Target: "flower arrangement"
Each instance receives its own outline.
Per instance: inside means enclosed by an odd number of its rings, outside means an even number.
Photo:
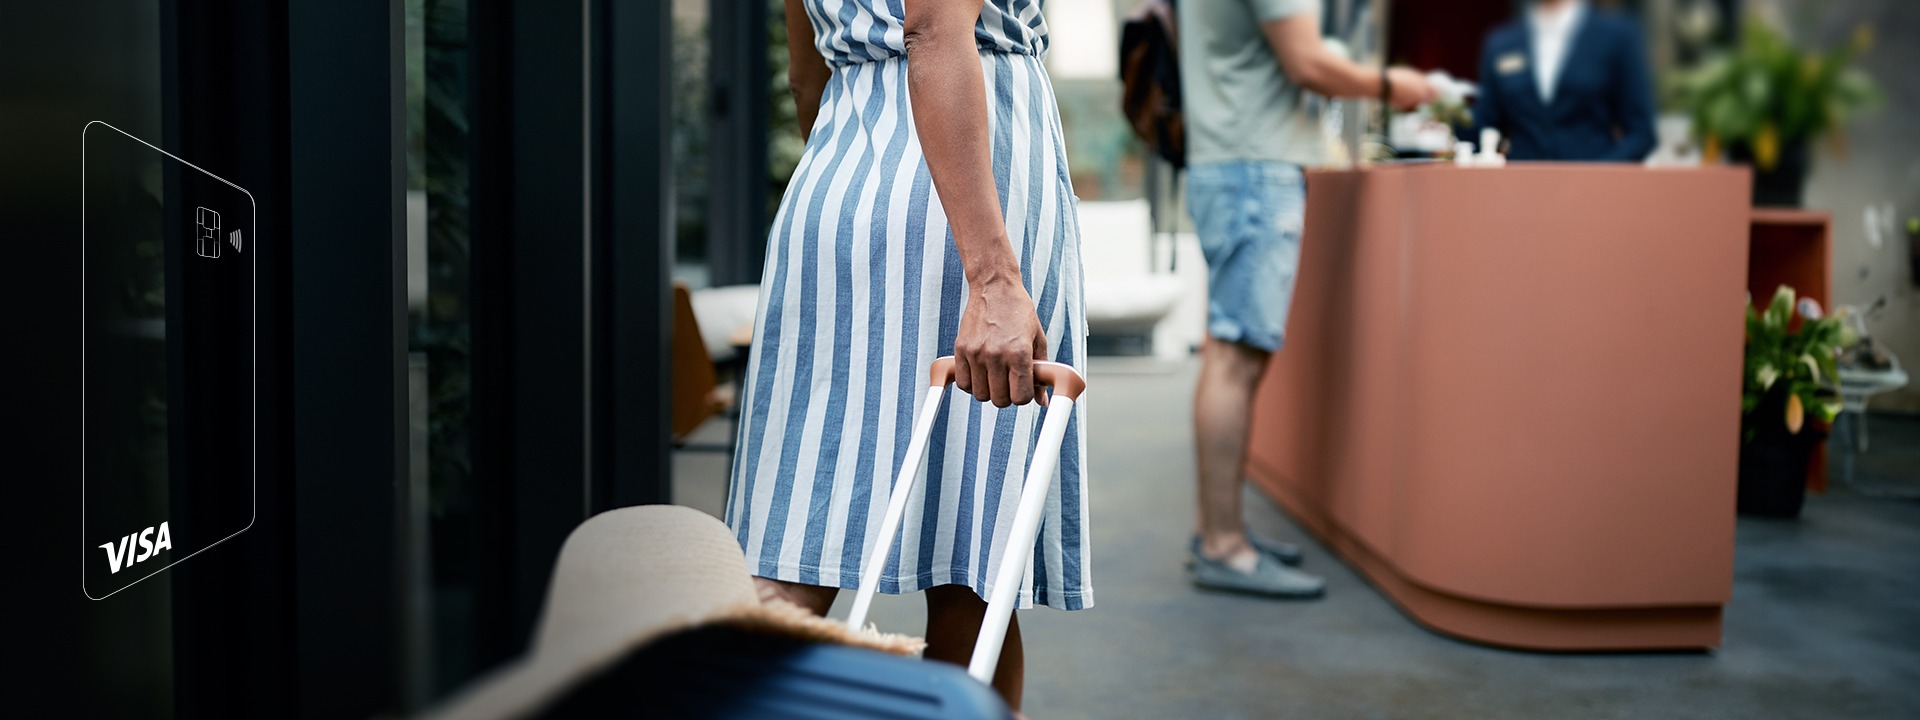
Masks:
[[[1837,358],[1839,353],[1856,342],[1857,336],[1847,321],[1848,309],[1843,308],[1832,316],[1823,316],[1819,303],[1811,298],[1801,298],[1796,306],[1794,289],[1782,284],[1763,312],[1748,306],[1746,316],[1745,374],[1742,402],[1744,437],[1748,442],[1759,436],[1798,435],[1809,411],[1821,422],[1831,422],[1842,408],[1837,389]],[[1790,327],[1796,308],[1802,321],[1797,330]]]

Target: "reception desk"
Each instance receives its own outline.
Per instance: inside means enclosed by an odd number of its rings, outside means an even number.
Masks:
[[[1517,164],[1491,170],[1429,165],[1309,173],[1305,243],[1286,338],[1257,394],[1247,471],[1257,484],[1421,624],[1442,633],[1488,644],[1540,650],[1674,649],[1716,647],[1731,586],[1749,218],[1747,172],[1728,168],[1652,169],[1630,166]]]

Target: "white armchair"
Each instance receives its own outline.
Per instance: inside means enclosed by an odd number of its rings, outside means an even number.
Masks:
[[[1162,357],[1184,355],[1203,338],[1206,295],[1205,265],[1192,234],[1175,234],[1171,248],[1153,243],[1149,209],[1146,200],[1100,202],[1084,202],[1079,205],[1088,325],[1092,335],[1145,338],[1153,354]],[[1168,252],[1180,252],[1174,272],[1168,272]]]

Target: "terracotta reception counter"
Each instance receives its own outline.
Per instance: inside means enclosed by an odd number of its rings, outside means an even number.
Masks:
[[[1256,398],[1248,471],[1255,482],[1419,622],[1441,633],[1496,645],[1552,651],[1716,647],[1731,585],[1749,217],[1747,173],[1734,168],[1652,169],[1629,166],[1518,164],[1489,170],[1428,165],[1310,173],[1306,238],[1286,338]]]

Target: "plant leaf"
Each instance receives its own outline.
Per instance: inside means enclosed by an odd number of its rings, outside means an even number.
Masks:
[[[1771,330],[1784,331],[1790,318],[1795,300],[1795,292],[1793,288],[1784,284],[1779,286],[1766,311],[1764,317],[1766,326]]]
[[[1804,367],[1808,368],[1812,382],[1819,384],[1825,383],[1819,364],[1812,353],[1802,352],[1798,359]]]

